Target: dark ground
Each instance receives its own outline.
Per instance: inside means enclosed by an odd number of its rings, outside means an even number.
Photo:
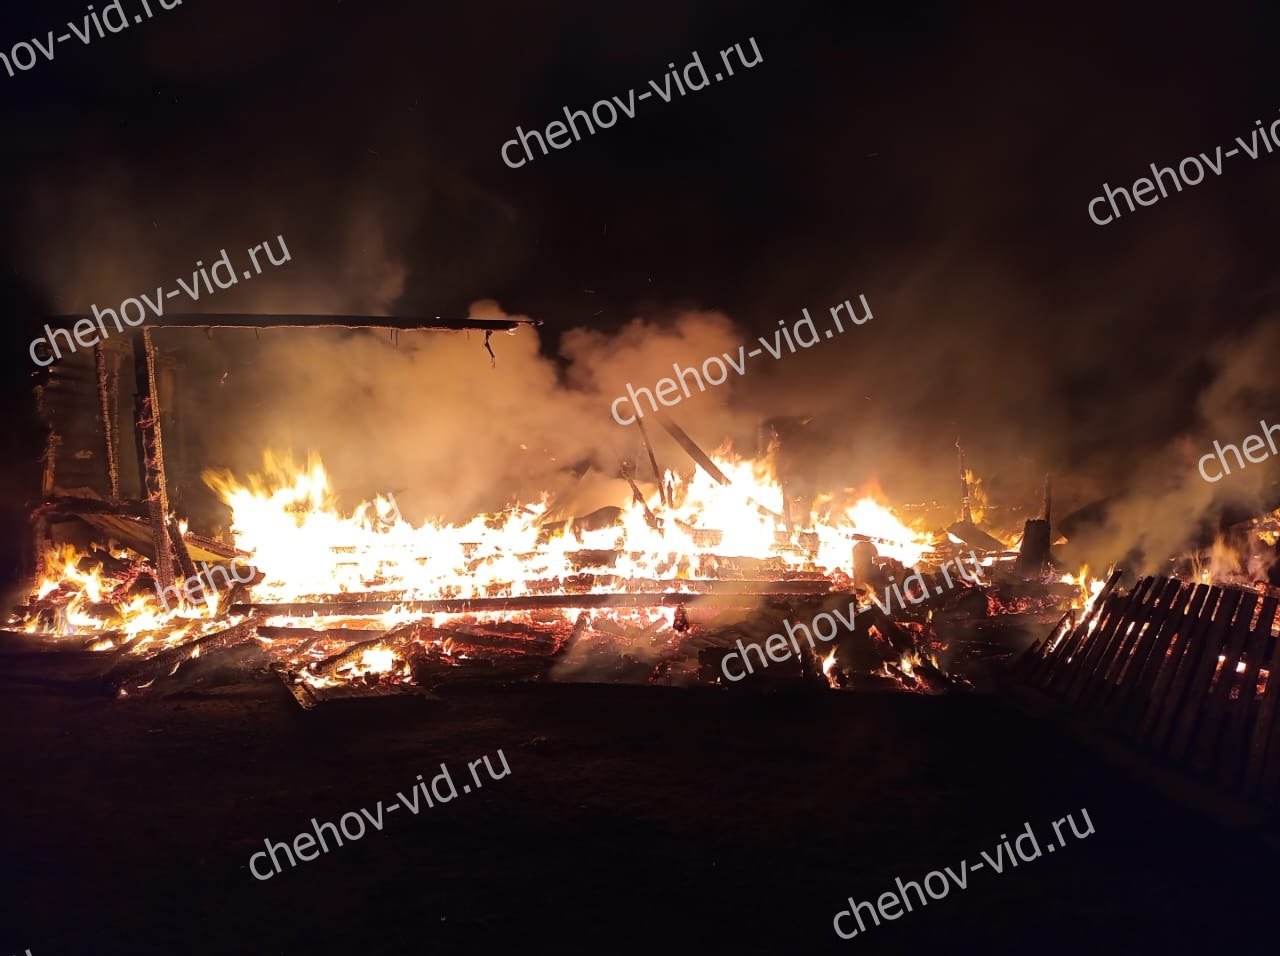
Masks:
[[[68,682],[85,663],[68,655],[27,653],[8,647],[0,696],[9,888],[0,953],[65,954],[366,954],[530,952],[928,952],[1274,952],[1267,927],[1276,888],[1276,857],[1249,827],[1228,829],[1184,808],[994,695],[741,694],[640,687],[570,685],[456,690],[436,700],[355,701],[303,712],[269,680],[174,696],[112,701]],[[454,768],[503,748],[511,775],[415,816],[389,816],[385,828],[261,883],[249,874],[247,862],[266,837],[286,841],[310,824],[388,800],[444,760]],[[831,921],[850,895],[860,900],[993,849],[1000,834],[1037,829],[1084,807],[1097,833],[1012,870],[971,873],[968,889],[841,943]]]

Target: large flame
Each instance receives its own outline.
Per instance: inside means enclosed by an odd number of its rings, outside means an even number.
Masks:
[[[1091,609],[1094,601],[1105,585],[1105,580],[1091,575],[1088,563],[1082,565],[1078,573],[1064,573],[1061,578],[1061,583],[1076,586],[1078,590],[1077,598],[1071,603],[1073,608],[1087,610]]]
[[[929,535],[900,521],[885,504],[867,496],[842,509],[831,509],[808,531],[816,545],[791,547],[782,515],[782,492],[765,463],[719,455],[714,461],[730,480],[725,486],[700,470],[687,477],[667,472],[672,502],[665,508],[656,489],[643,501],[630,500],[602,527],[551,519],[548,499],[513,505],[499,514],[480,515],[461,525],[430,520],[416,525],[403,518],[392,499],[380,496],[347,514],[338,509],[324,466],[315,456],[300,470],[268,455],[264,472],[243,483],[226,473],[209,473],[205,478],[231,509],[234,542],[265,577],[253,590],[258,601],[286,601],[342,592],[393,591],[406,600],[518,596],[549,589],[590,569],[608,577],[588,590],[617,590],[620,579],[668,580],[678,589],[680,580],[715,576],[717,558],[766,558],[784,569],[829,573],[849,566],[852,547],[860,536],[875,540],[880,553],[912,565],[931,548]]]
[[[318,615],[340,618],[341,626],[381,631],[421,621],[436,629],[430,641],[448,655],[455,648],[438,634],[463,622],[451,613],[425,616],[407,603],[422,600],[637,591],[697,591],[709,579],[743,577],[781,578],[798,573],[816,577],[848,574],[855,542],[870,539],[882,556],[913,565],[932,550],[931,536],[894,514],[877,490],[849,491],[816,499],[810,522],[785,513],[784,495],[768,461],[740,458],[723,451],[712,457],[728,483],[721,483],[702,470],[664,473],[664,493],[653,483],[593,515],[575,517],[545,496],[459,523],[405,520],[392,496],[377,496],[347,511],[340,506],[323,463],[313,454],[303,466],[266,453],[262,472],[242,480],[227,472],[207,472],[205,479],[231,511],[230,541],[261,575],[247,590],[247,599],[257,604],[304,603],[315,606],[314,616],[274,615],[262,622],[275,627],[313,627]],[[197,604],[177,599],[162,607],[149,560],[121,549],[111,552],[112,573],[105,573],[103,551],[87,562],[69,545],[50,552],[22,624],[29,632],[88,636],[93,650],[127,647],[132,651],[176,645],[234,623],[218,605],[223,595],[209,590]],[[674,607],[610,611],[619,640],[651,641],[654,631],[675,635]],[[313,684],[402,672],[404,662],[388,647],[377,647]],[[357,594],[391,604],[392,610],[374,614],[348,614],[340,596]],[[565,608],[543,616],[571,627],[580,609]],[[333,648],[322,643],[311,649],[307,661]],[[487,626],[485,617],[472,614],[465,624]]]

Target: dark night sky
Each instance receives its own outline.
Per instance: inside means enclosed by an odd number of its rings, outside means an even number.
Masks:
[[[721,309],[748,332],[865,293],[876,309],[875,333],[735,384],[735,401],[817,410],[831,429],[873,424],[925,458],[950,452],[941,435],[962,430],[988,474],[1054,471],[1078,483],[1077,501],[1122,487],[1181,438],[1241,437],[1254,409],[1279,411],[1274,381],[1246,382],[1224,410],[1206,411],[1203,394],[1237,355],[1276,347],[1273,263],[1280,155],[1230,159],[1221,175],[1099,228],[1085,212],[1104,181],[1127,185],[1147,170],[1226,143],[1277,116],[1273,7],[1161,3],[1134,10],[1018,4],[964,11],[953,5],[526,5],[190,0],[120,35],[59,46],[56,60],[0,82],[5,135],[3,284],[11,338],[4,350],[6,398],[20,424],[31,366],[25,349],[42,315],[121,299],[223,246],[246,246],[278,233],[288,236],[299,282],[318,275],[347,286],[344,307],[461,316],[479,298],[546,322],[546,353],[570,327],[614,330],[636,315],[658,320],[687,308]],[[765,61],[701,92],[640,103],[636,117],[513,171],[498,158],[505,139],[631,87],[753,36]],[[0,45],[28,38],[84,13],[85,4],[55,2],[3,12]],[[31,429],[14,431],[3,495],[10,507],[32,497]],[[403,294],[387,298],[396,268],[404,267]]]

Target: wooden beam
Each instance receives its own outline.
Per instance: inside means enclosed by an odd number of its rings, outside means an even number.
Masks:
[[[237,329],[309,328],[359,328],[438,331],[511,331],[523,326],[537,327],[541,322],[528,319],[454,319],[359,315],[167,313],[162,317],[155,317],[147,322],[146,329],[175,328],[206,329],[220,328]],[[49,323],[52,328],[71,328],[79,320],[92,317],[84,315],[53,316]]]
[[[1224,659],[1216,669],[1216,678],[1206,690],[1202,719],[1197,729],[1198,739],[1193,737],[1190,746],[1191,766],[1199,773],[1211,770],[1215,757],[1220,754],[1226,742],[1221,739],[1221,727],[1230,705],[1231,693],[1238,679],[1236,669],[1251,633],[1254,610],[1260,599],[1256,593],[1246,591],[1243,595],[1233,624],[1229,630],[1220,654]],[[1247,707],[1252,695],[1243,698],[1243,706]]]
[[[1266,633],[1263,644],[1270,647],[1270,659],[1262,657],[1268,669],[1267,681],[1263,696],[1259,704],[1256,719],[1248,746],[1244,784],[1246,792],[1251,796],[1256,795],[1263,789],[1267,778],[1276,779],[1278,770],[1273,759],[1270,773],[1264,774],[1268,761],[1268,749],[1275,750],[1274,741],[1280,740],[1280,706],[1276,703],[1280,697],[1280,640]]]
[[[1260,667],[1273,639],[1271,632],[1279,603],[1275,597],[1268,596],[1263,599],[1256,626],[1250,634],[1244,653],[1247,659],[1244,672],[1238,679],[1238,691],[1234,698],[1228,696],[1228,706],[1231,711],[1225,742],[1218,755],[1218,782],[1229,785],[1241,778],[1247,766],[1247,756],[1254,733],[1262,715],[1261,705],[1254,706]]]
[[[729,480],[715,464],[690,437],[684,430],[666,415],[660,413],[655,416],[662,426],[690,456],[701,467],[715,480],[722,485],[729,485]]]
[[[109,360],[103,341],[99,340],[93,349],[99,404],[99,415],[102,423],[109,496],[113,502],[121,499],[118,448],[118,437],[115,416],[119,374],[119,352],[112,348]]]
[[[1145,744],[1153,732],[1167,696],[1172,692],[1175,676],[1186,653],[1191,634],[1198,628],[1204,606],[1210,595],[1211,589],[1209,585],[1201,583],[1196,585],[1190,601],[1178,620],[1177,625],[1166,646],[1158,651],[1158,658],[1154,663],[1155,671],[1136,738],[1140,744]]]
[[[1163,698],[1157,700],[1159,711],[1150,725],[1146,740],[1140,735],[1140,743],[1149,742],[1152,750],[1158,753],[1163,750],[1184,705],[1184,699],[1199,658],[1202,654],[1219,607],[1225,604],[1233,592],[1213,585],[1200,609],[1199,617],[1192,621],[1184,639],[1179,642],[1180,653],[1176,654],[1176,668],[1171,674],[1167,691]],[[1224,608],[1223,612],[1228,618],[1233,608]]]
[[[659,487],[660,500],[664,507],[669,507],[670,503],[667,498],[665,483],[641,417],[637,415],[634,420],[638,428],[654,474],[654,478]]]
[[[109,502],[96,499],[82,498],[70,496],[57,496],[47,500],[35,510],[35,514],[50,517],[78,517],[102,514],[144,519],[148,517],[149,512],[145,501],[129,501]]]
[[[135,685],[149,677],[153,680],[173,671],[184,662],[201,653],[245,642],[255,637],[254,629],[261,619],[257,616],[251,616],[230,627],[203,636],[176,647],[168,648],[145,660],[124,665],[107,676],[108,682],[121,689],[128,689],[129,685]]]
[[[409,601],[307,602],[285,603],[240,603],[229,608],[231,613],[261,612],[274,615],[366,616],[381,614],[397,608],[415,612],[459,614],[474,613],[497,613],[548,609],[629,608],[669,606],[754,607],[771,591],[737,592],[724,591],[712,593],[590,594],[558,594],[497,598],[467,598]],[[817,595],[823,592],[799,592]],[[743,584],[729,581],[725,585]]]
[[[343,667],[356,662],[369,650],[389,650],[394,651],[418,637],[422,632],[432,630],[419,621],[398,626],[370,639],[357,642],[317,664],[313,668],[314,673],[321,676],[331,676]]]
[[[1225,590],[1206,639],[1201,643],[1184,697],[1180,704],[1171,740],[1164,752],[1175,762],[1181,762],[1186,758],[1205,705],[1209,697],[1210,684],[1218,666],[1218,659],[1229,636],[1229,629],[1246,594],[1231,587]],[[1250,592],[1248,596],[1248,612],[1250,616],[1258,595]]]
[[[1158,577],[1152,592],[1151,601],[1143,611],[1131,635],[1127,635],[1117,650],[1112,667],[1103,686],[1099,702],[1103,708],[1110,708],[1118,698],[1124,698],[1124,679],[1136,680],[1137,674],[1134,665],[1136,655],[1140,655],[1142,646],[1149,648],[1156,639],[1182,589],[1182,583],[1175,578],[1162,579]],[[1139,659],[1138,668],[1145,659],[1144,655]]]
[[[146,502],[154,550],[157,586],[163,591],[174,584],[174,557],[167,525],[169,506],[165,472],[155,356],[150,329],[144,327],[133,336],[134,365],[136,389],[135,408],[136,439],[142,497]]]

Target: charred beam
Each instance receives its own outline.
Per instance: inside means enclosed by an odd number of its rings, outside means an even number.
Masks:
[[[162,317],[155,317],[147,323],[148,328],[232,329],[311,328],[359,328],[438,331],[512,331],[523,325],[538,326],[540,321],[528,319],[453,319],[358,315],[167,313]],[[91,317],[83,315],[54,316],[50,323],[51,327],[71,329],[77,321]]]
[[[656,418],[662,426],[690,456],[703,469],[715,480],[722,485],[729,485],[729,480],[715,464],[684,430],[665,414],[657,414]]]
[[[197,573],[195,566],[175,518],[169,517],[166,523],[168,532],[180,572],[185,580],[196,579],[200,581],[202,589],[206,583]]]
[[[374,638],[359,642],[328,658],[315,666],[314,671],[317,675],[330,676],[343,667],[356,663],[369,650],[395,650],[418,637],[423,630],[423,626],[417,623],[410,623],[392,629]]]
[[[108,514],[126,517],[147,519],[149,512],[145,501],[129,501],[109,502],[96,499],[82,498],[71,496],[56,496],[47,500],[35,510],[34,514],[47,517],[77,517],[81,515]]]
[[[496,613],[551,609],[635,608],[665,606],[756,607],[769,592],[724,592],[709,593],[599,594],[560,594],[497,598],[466,598],[411,601],[366,601],[343,603],[323,603],[315,602],[268,604],[239,604],[231,606],[231,613],[261,612],[272,614],[334,616],[355,616],[380,614],[399,608],[414,612],[459,614],[472,613]]]
[[[114,501],[120,499],[120,485],[117,431],[115,417],[115,410],[118,387],[119,355],[113,348],[109,360],[104,343],[100,339],[93,349],[99,404],[99,412],[102,424],[105,455],[109,484],[109,498]]]
[[[155,355],[150,329],[142,328],[133,338],[135,380],[135,417],[142,498],[146,501],[156,559],[156,579],[161,590],[169,588],[174,584],[174,561],[167,523],[169,507],[164,461]]]
[[[153,680],[173,671],[187,660],[206,652],[246,642],[255,636],[255,627],[261,618],[254,614],[242,621],[225,629],[198,638],[176,647],[164,650],[148,659],[119,668],[108,675],[108,682],[121,689],[149,679]]]
[[[658,485],[661,503],[667,508],[670,504],[660,468],[641,417],[637,415],[634,420],[638,428],[654,474],[654,478]]]
[[[389,631],[385,629],[354,629],[337,627],[328,629],[287,626],[262,626],[257,629],[257,633],[264,638],[275,640],[306,639],[312,640],[325,639],[344,639],[350,642],[364,641],[385,636]]]

